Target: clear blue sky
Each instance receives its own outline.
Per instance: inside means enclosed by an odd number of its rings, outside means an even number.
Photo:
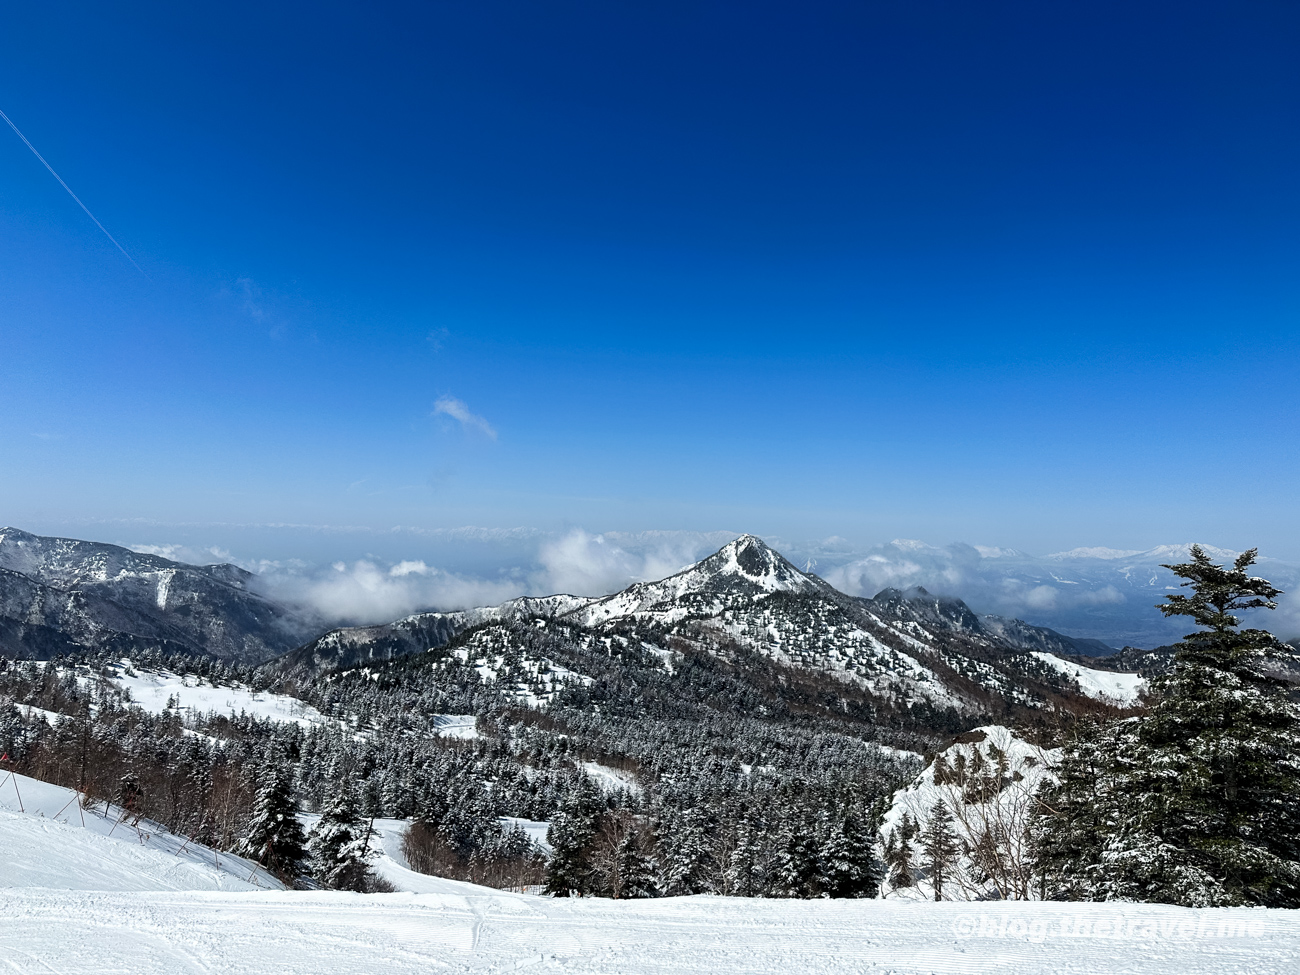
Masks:
[[[1300,7],[1293,3],[505,3],[10,4],[0,16],[0,106],[145,271],[131,267],[6,126],[0,145],[0,521],[46,531],[78,519],[383,526],[583,526],[591,530],[722,529],[811,538],[962,540],[1042,552],[1082,545],[1134,547],[1196,539],[1299,558]]]

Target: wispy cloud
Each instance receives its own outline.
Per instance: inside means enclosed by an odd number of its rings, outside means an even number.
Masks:
[[[252,279],[248,277],[239,277],[234,284],[238,293],[241,310],[255,321],[262,322],[266,317],[266,311],[263,300],[261,287]]]
[[[444,415],[456,420],[460,423],[465,430],[477,432],[493,440],[497,440],[497,432],[485,418],[476,414],[472,413],[464,401],[451,396],[444,395],[435,402],[433,415]]]

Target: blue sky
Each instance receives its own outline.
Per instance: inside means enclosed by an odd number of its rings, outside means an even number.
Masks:
[[[147,274],[132,268],[10,131],[0,135],[0,521],[40,531],[159,543],[178,540],[173,526],[536,527],[547,531],[732,530],[810,540],[838,534],[863,547],[898,536],[1049,552],[1088,544],[1137,549],[1194,539],[1300,560],[1298,416],[1300,205],[1300,9],[1289,3],[744,3],[483,3],[10,5],[0,24],[0,105]],[[297,542],[242,532],[248,554],[290,557]]]

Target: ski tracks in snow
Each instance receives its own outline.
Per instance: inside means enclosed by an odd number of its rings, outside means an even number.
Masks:
[[[171,975],[178,972],[214,975],[441,972],[492,975],[523,971],[637,975],[793,975],[797,973],[1051,973],[1146,972],[1170,975],[1235,972],[1291,973],[1300,965],[1300,919],[1282,911],[1194,911],[1149,905],[1005,903],[976,904],[749,900],[700,897],[631,902],[549,900],[502,893],[356,895],[332,892],[94,892],[12,887],[0,890],[0,958],[11,972],[70,975]],[[1142,925],[1198,922],[1209,934],[1184,938],[1144,936]],[[1055,937],[1079,916],[1109,935]],[[1215,925],[1225,920],[1238,928],[1253,922],[1253,936],[1214,937]],[[1048,934],[1035,938],[1031,924],[1046,921]]]

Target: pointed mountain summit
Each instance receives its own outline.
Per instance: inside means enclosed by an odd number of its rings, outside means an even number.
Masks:
[[[769,680],[773,666],[784,676],[761,693],[779,699],[792,680],[809,694],[844,693],[892,721],[918,721],[921,715],[983,713],[987,709],[1063,707],[1083,693],[1077,677],[1062,670],[1066,662],[1050,654],[1075,650],[1068,639],[1043,628],[974,614],[961,600],[920,590],[884,590],[873,599],[848,596],[818,577],[802,571],[756,536],[745,534],[708,557],[662,580],[639,582],[606,597],[553,596],[520,598],[499,606],[458,612],[418,614],[386,625],[335,630],[267,665],[282,680],[309,681],[329,670],[381,666],[400,657],[425,654],[430,661],[455,661],[485,673],[535,674],[515,691],[533,703],[558,693],[552,683],[542,688],[542,674],[565,674],[570,684],[617,678],[609,667],[662,667],[670,674],[688,656],[706,669],[733,668],[739,680],[762,659],[754,680]]]
[[[625,616],[680,616],[687,613],[716,612],[737,598],[748,601],[778,592],[828,595],[835,592],[827,583],[800,570],[756,536],[745,534],[723,546],[718,552],[667,578],[652,582],[637,583],[618,593],[596,600],[569,614],[568,618],[590,626]]]

